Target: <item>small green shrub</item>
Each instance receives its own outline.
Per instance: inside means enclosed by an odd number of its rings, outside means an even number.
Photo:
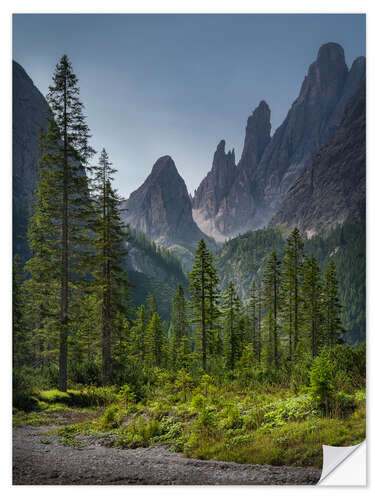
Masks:
[[[108,407],[105,412],[102,421],[102,425],[105,430],[109,430],[111,429],[118,428],[120,424],[120,409],[118,405],[115,405]]]
[[[38,405],[37,397],[36,399],[35,381],[27,368],[21,368],[23,369],[13,370],[13,407],[19,410],[29,412],[35,410]]]
[[[115,387],[99,387],[91,386],[80,390],[68,390],[67,392],[70,398],[70,403],[72,406],[85,407],[104,407],[116,402],[118,398],[117,392]]]
[[[119,400],[127,405],[134,403],[136,401],[136,397],[135,393],[131,391],[130,387],[127,385],[123,385],[120,389],[118,394]]]
[[[116,446],[122,448],[130,448],[145,447],[151,445],[154,438],[158,437],[162,433],[160,423],[156,420],[151,420],[147,421],[144,417],[139,417],[126,427],[121,434],[115,443]]]
[[[333,381],[334,377],[332,369],[332,366],[327,353],[324,349],[321,354],[317,357],[315,359],[309,373],[310,383],[309,392],[317,406],[326,414],[327,414],[332,404],[334,390]]]
[[[191,407],[195,410],[201,410],[206,407],[207,402],[207,398],[202,394],[198,393],[193,396],[191,400]]]
[[[355,396],[350,394],[346,394],[342,392],[338,392],[333,398],[332,407],[332,412],[335,416],[344,418],[355,410],[357,405],[356,403]]]
[[[161,422],[160,427],[160,438],[164,441],[170,441],[180,437],[183,431],[183,426],[181,422],[178,422],[171,417],[164,417]]]

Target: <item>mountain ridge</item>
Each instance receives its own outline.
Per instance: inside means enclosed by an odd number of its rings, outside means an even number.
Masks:
[[[269,133],[270,127],[270,112],[267,104],[263,100],[248,119],[243,150],[240,161],[236,167],[232,169],[233,178],[227,191],[221,194],[221,202],[214,213],[209,205],[210,196],[216,187],[212,183],[207,191],[207,180],[215,168],[215,156],[211,170],[202,181],[193,198],[193,216],[200,228],[221,243],[228,238],[252,229],[264,227],[276,213],[289,189],[314,156],[332,137],[340,123],[347,103],[365,77],[365,58],[361,56],[354,60],[349,71],[346,64],[344,50],[338,43],[330,42],[320,47],[316,59],[309,67],[301,86],[299,94],[291,106],[284,120],[271,137]],[[263,129],[252,128],[252,140],[247,141],[249,124],[257,115],[260,109],[264,112]],[[257,141],[265,146],[257,157]],[[206,189],[206,195],[201,193]]]

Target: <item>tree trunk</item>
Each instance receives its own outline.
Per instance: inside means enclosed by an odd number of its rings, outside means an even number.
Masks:
[[[107,385],[110,383],[111,375],[111,334],[109,318],[110,314],[109,310],[110,306],[110,268],[108,247],[109,245],[109,236],[107,210],[107,205],[106,176],[104,172],[103,201],[103,219],[104,225],[103,268],[103,275],[105,286],[104,286],[102,310],[102,381],[103,385]]]
[[[206,334],[205,301],[205,285],[204,272],[205,274],[204,267],[205,264],[202,258],[201,286],[202,291],[201,302],[201,317],[202,339],[202,366],[204,371],[206,371],[207,357]]]
[[[60,391],[66,392],[67,388],[67,349],[68,327],[68,280],[69,276],[68,253],[68,162],[67,139],[67,111],[66,80],[65,78],[64,99],[64,131],[63,138],[64,144],[63,167],[63,194],[62,217],[62,243],[61,266],[61,293],[60,316],[60,340],[59,363],[59,387]]]

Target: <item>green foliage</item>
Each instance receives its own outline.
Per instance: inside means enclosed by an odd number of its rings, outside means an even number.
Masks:
[[[125,427],[119,438],[116,440],[115,445],[121,448],[133,448],[149,446],[155,438],[160,436],[162,432],[162,428],[158,420],[147,420],[142,416],[137,418]]]
[[[102,422],[102,426],[104,430],[108,430],[116,428],[118,428],[120,424],[120,407],[117,405],[113,405],[109,407],[105,411]]]
[[[323,410],[326,415],[331,407],[334,393],[333,379],[334,377],[331,364],[325,351],[322,352],[314,361],[309,374],[310,378],[310,383],[309,392],[317,406]]]
[[[36,388],[34,384],[35,380],[32,376],[32,370],[26,367],[17,370],[13,370],[13,407],[23,411],[31,411],[37,408],[38,402],[36,397]]]
[[[134,403],[136,399],[136,397],[135,393],[131,390],[129,386],[125,384],[120,389],[118,395],[119,400],[127,405]]]
[[[176,276],[176,281],[182,283],[186,288],[186,278],[182,268],[180,260],[171,252],[167,249],[163,247],[159,247],[142,232],[138,232],[133,228],[129,228],[129,233],[128,240],[131,245],[133,245],[141,250],[148,256],[152,258],[158,266],[167,272],[168,274]]]
[[[195,258],[191,273],[189,274],[192,317],[192,321],[196,328],[196,351],[200,350],[201,356],[202,369],[206,372],[207,364],[207,359],[209,355],[213,350],[213,340],[214,326],[218,316],[217,297],[218,299],[218,279],[216,270],[213,264],[212,256],[207,249],[205,241],[201,238],[196,251]]]

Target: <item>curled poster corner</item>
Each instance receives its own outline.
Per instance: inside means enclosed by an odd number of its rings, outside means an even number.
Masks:
[[[320,479],[318,483],[319,486],[366,486],[366,440],[356,446],[338,447],[323,445],[323,467]]]

